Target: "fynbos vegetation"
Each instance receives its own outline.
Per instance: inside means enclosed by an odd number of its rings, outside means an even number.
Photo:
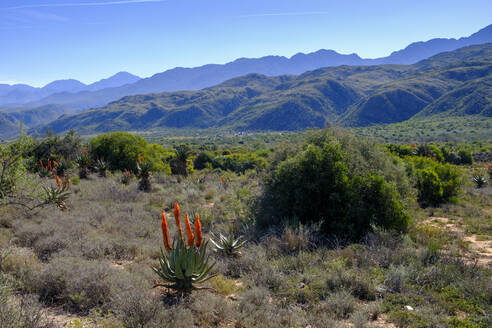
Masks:
[[[5,327],[54,327],[70,313],[63,325],[67,327],[197,327],[328,327],[389,325],[399,327],[489,327],[491,271],[487,243],[490,239],[492,201],[488,182],[475,189],[476,175],[490,169],[485,162],[456,161],[450,154],[481,151],[472,144],[379,144],[337,129],[291,134],[217,138],[159,139],[159,145],[125,133],[103,134],[85,143],[77,137],[35,140],[25,136],[10,144],[2,145],[2,206],[0,210],[0,284],[0,310]],[[61,151],[41,151],[41,159],[33,149],[48,143]],[[61,316],[45,311],[53,306],[61,310]],[[181,207],[194,212],[183,214]],[[55,169],[63,162],[63,172]]]

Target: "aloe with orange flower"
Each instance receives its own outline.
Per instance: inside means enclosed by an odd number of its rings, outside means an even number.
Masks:
[[[161,254],[159,260],[159,266],[152,269],[165,283],[157,285],[174,289],[181,295],[187,294],[196,289],[201,289],[195,285],[205,282],[216,275],[209,274],[216,263],[210,263],[207,253],[207,241],[204,242],[198,213],[195,217],[194,228],[193,233],[189,217],[187,212],[185,216],[186,241],[181,226],[179,205],[175,203],[175,221],[178,233],[171,245],[167,220],[164,210],[161,214],[161,226],[164,246],[164,250],[161,249]]]
[[[62,210],[67,210],[66,201],[70,194],[69,189],[71,184],[71,180],[64,177],[60,178],[59,176],[55,175],[56,186],[42,187],[44,191],[44,199],[46,204],[54,204]]]

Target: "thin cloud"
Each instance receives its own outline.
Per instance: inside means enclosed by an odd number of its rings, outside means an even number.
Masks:
[[[66,22],[69,20],[65,17],[61,16],[50,13],[41,12],[37,11],[29,11],[31,10],[23,12],[25,13],[23,14],[33,18],[41,20],[46,20],[62,22]]]
[[[97,2],[89,2],[67,3],[62,3],[40,4],[25,5],[2,8],[0,10],[5,10],[24,9],[32,8],[55,7],[70,7],[93,6],[98,6],[121,5],[129,4],[150,3],[163,2],[166,0],[119,0],[121,1]]]
[[[238,16],[243,18],[250,17],[261,17],[282,16],[300,16],[319,15],[323,15],[330,14],[330,12],[324,11],[314,11],[312,12],[295,12],[275,13],[266,13],[256,14],[244,15]]]

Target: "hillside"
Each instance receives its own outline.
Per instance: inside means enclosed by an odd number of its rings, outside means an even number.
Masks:
[[[150,93],[189,90],[198,90],[216,85],[233,78],[253,73],[262,74],[267,76],[288,75],[295,75],[318,68],[345,65],[413,64],[419,61],[445,51],[450,51],[470,45],[492,42],[492,25],[491,25],[467,37],[456,39],[433,39],[428,41],[412,43],[404,49],[393,52],[390,56],[374,59],[364,59],[355,54],[340,54],[332,50],[320,50],[309,54],[299,53],[289,58],[282,56],[267,56],[259,58],[241,58],[225,64],[210,64],[198,67],[190,68],[177,67],[130,84],[123,83],[118,86],[114,85],[96,90],[85,88],[77,92],[67,92],[52,94],[42,99],[37,99],[29,103],[30,106],[39,106],[53,103],[66,105],[74,108],[85,109],[103,106],[128,95],[146,94]]]
[[[76,112],[74,109],[60,105],[48,105],[40,107],[27,109],[22,108],[15,110],[12,109],[8,110],[0,110],[0,139],[10,138],[17,135],[19,132],[21,121],[23,124],[24,128],[31,128],[46,124],[56,119],[64,114],[72,114]]]
[[[141,130],[169,128],[202,128],[221,127],[250,130],[296,130],[308,127],[321,127],[338,122],[347,126],[361,126],[382,123],[391,123],[404,121],[418,114],[423,115],[445,112],[451,115],[475,114],[490,115],[490,83],[492,79],[492,44],[469,47],[442,54],[415,65],[389,65],[328,67],[308,72],[297,76],[289,75],[273,77],[257,74],[248,75],[227,81],[217,86],[196,91],[169,92],[125,97],[105,107],[86,111],[76,115],[64,116],[44,127],[58,133],[73,129],[86,133],[119,130]],[[464,95],[474,91],[478,95],[467,100],[467,108],[463,108]]]

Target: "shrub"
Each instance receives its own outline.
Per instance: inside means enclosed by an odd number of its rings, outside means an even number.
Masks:
[[[261,169],[266,167],[266,161],[264,158],[256,156],[252,153],[236,153],[232,154],[219,156],[215,158],[215,164],[214,168],[219,168],[223,170],[228,170],[233,171],[237,173],[243,173],[247,170],[252,169]]]
[[[422,203],[427,203],[433,205],[437,205],[443,201],[443,187],[441,181],[439,177],[435,171],[431,169],[419,169],[417,172],[418,178],[417,187],[419,191],[419,201]]]
[[[155,170],[170,173],[170,168],[167,161],[172,154],[160,145],[153,144],[149,144],[142,137],[123,132],[115,132],[113,133],[103,134],[91,140],[90,145],[90,154],[93,160],[104,158],[109,164],[110,170],[122,170],[127,169],[133,171],[137,171],[137,162],[139,155],[145,159],[153,162]]]
[[[444,157],[440,149],[435,145],[431,143],[432,144],[427,144],[419,145],[416,150],[416,154],[419,156],[423,156],[427,157],[432,158],[437,161],[442,162],[444,161]]]
[[[458,152],[459,160],[459,164],[473,164],[473,156],[471,150],[467,149],[462,149]]]
[[[35,142],[35,146],[32,152],[33,160],[31,169],[37,169],[37,165],[40,160],[45,161],[49,159],[53,159],[57,161],[61,160],[63,158],[68,160],[77,158],[81,151],[82,147],[82,142],[80,137],[71,129],[63,138],[59,136],[49,136]]]
[[[73,258],[57,258],[50,262],[38,273],[33,282],[33,287],[40,296],[40,299],[48,304],[60,302],[67,304],[75,311],[84,311],[96,307],[108,307],[111,296],[112,286],[120,279],[115,271],[109,268],[106,263],[101,262],[89,261]]]
[[[4,282],[0,282],[0,327],[7,328],[54,328],[55,326],[46,316],[38,302],[33,295],[24,296],[20,301],[15,299],[14,298],[14,294],[10,288]]]
[[[210,152],[200,152],[196,157],[193,162],[194,169],[201,170],[206,168],[210,168],[214,167],[214,155]]]
[[[341,291],[336,293],[330,294],[327,297],[323,306],[334,318],[339,319],[344,319],[348,318],[351,313],[355,310],[356,305],[356,301],[354,297],[349,293],[345,291]]]
[[[16,192],[17,186],[21,180],[25,177],[26,173],[25,161],[24,159],[26,154],[31,147],[32,141],[29,137],[21,136],[19,139],[12,143],[8,144],[0,144],[0,199],[1,199],[13,196]]]
[[[325,235],[334,235],[354,240],[359,238],[372,229],[373,225],[389,228],[401,231],[406,229],[408,222],[408,217],[399,199],[399,195],[394,184],[390,184],[382,177],[370,172],[361,171],[359,176],[357,171],[349,169],[359,158],[352,154],[348,155],[352,148],[342,149],[341,143],[337,138],[324,134],[307,144],[305,150],[281,163],[266,179],[264,192],[258,203],[258,227],[264,228],[294,219],[304,224],[315,223],[320,223]],[[382,152],[380,156],[389,156]]]
[[[418,199],[421,204],[426,205],[438,205],[442,203],[448,202],[458,195],[462,184],[461,172],[456,168],[449,164],[442,164],[432,160],[432,159],[421,157],[406,158],[412,165],[411,171],[413,171],[417,181]]]

